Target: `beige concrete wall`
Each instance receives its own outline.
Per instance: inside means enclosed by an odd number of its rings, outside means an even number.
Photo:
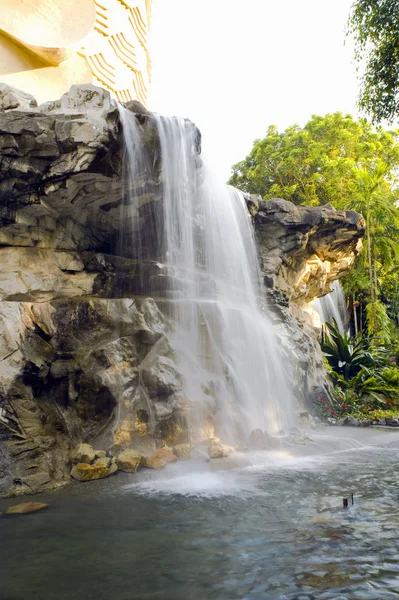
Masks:
[[[0,0],[0,80],[33,94],[39,102],[59,98],[72,84],[85,83],[95,83],[110,90],[120,101],[138,99],[145,104],[150,80],[150,59],[147,43],[151,4],[151,0],[61,0]]]

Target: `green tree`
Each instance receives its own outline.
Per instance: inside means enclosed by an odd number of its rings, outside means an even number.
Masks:
[[[379,319],[377,319],[377,306],[378,284],[377,270],[379,263],[386,268],[392,266],[399,257],[399,244],[395,239],[399,232],[399,210],[396,205],[397,195],[386,179],[389,169],[387,164],[380,162],[370,171],[359,167],[355,172],[357,183],[350,198],[345,202],[345,207],[362,213],[366,220],[367,226],[365,238],[367,251],[366,259],[368,271],[368,278],[370,301],[370,308],[368,313],[369,333],[376,337],[379,330],[378,324],[384,322],[385,312],[382,307],[378,306]],[[391,236],[387,235],[390,230]]]
[[[364,64],[364,72],[361,78],[361,89],[359,97],[359,106],[371,116],[374,122],[381,122],[384,118],[391,122],[399,113],[399,0],[355,0],[351,10],[348,25],[348,35],[353,35],[355,42],[355,57],[361,68]]]
[[[349,115],[344,116],[339,112],[322,116],[313,116],[303,129],[296,125],[289,127],[283,132],[279,132],[275,126],[270,126],[265,137],[261,140],[256,140],[250,154],[242,161],[233,166],[233,172],[229,183],[244,191],[261,194],[264,199],[281,197],[298,204],[316,205],[330,203],[344,205],[354,192],[357,186],[357,168],[372,169],[377,162],[383,162],[390,166],[385,178],[392,182],[396,179],[395,168],[399,166],[399,155],[398,132],[388,132],[380,128],[376,130],[364,119],[356,121]]]
[[[339,209],[353,209],[363,214],[367,223],[365,243],[366,251],[358,258],[350,275],[344,282],[344,288],[351,300],[356,330],[374,338],[374,343],[382,343],[395,338],[392,328],[392,321],[387,321],[387,315],[398,314],[399,302],[399,277],[392,277],[392,271],[399,270],[399,210],[396,204],[399,199],[399,189],[397,177],[399,164],[399,131],[386,132],[381,128],[374,129],[365,119],[356,121],[349,115],[335,113],[324,116],[315,116],[302,128],[295,125],[280,133],[275,126],[270,127],[264,139],[255,141],[252,151],[243,161],[234,166],[230,183],[245,191],[261,194],[263,198],[281,197],[296,203],[315,205],[329,203]],[[389,285],[384,284],[388,277]]]

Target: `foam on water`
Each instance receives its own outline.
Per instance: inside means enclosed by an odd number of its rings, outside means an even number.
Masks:
[[[229,496],[241,498],[251,497],[260,493],[256,486],[255,482],[243,477],[239,471],[201,471],[177,474],[167,470],[161,478],[153,478],[133,484],[128,488],[136,494],[154,496],[158,495],[191,497],[209,499]]]
[[[358,432],[360,440],[337,428],[330,433],[311,432],[312,440],[305,445],[286,444],[281,450],[241,452],[233,452],[228,458],[212,460],[208,462],[194,460],[168,465],[164,471],[146,471],[137,476],[134,483],[125,486],[125,492],[148,496],[164,495],[170,497],[182,497],[204,499],[225,497],[248,498],[272,493],[272,489],[268,489],[267,481],[277,475],[282,479],[286,477],[290,480],[294,476],[308,472],[323,472],[327,465],[353,460],[354,453],[372,450],[381,451],[385,450],[384,446],[378,445],[363,444],[362,440],[363,436]],[[380,444],[381,437],[376,431],[371,437],[375,444]]]

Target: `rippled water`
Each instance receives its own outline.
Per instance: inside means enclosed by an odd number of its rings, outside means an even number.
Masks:
[[[316,455],[297,457],[297,451],[241,455],[231,461],[174,465],[161,472],[144,471],[140,476],[125,474],[99,482],[71,486],[61,492],[35,498],[52,504],[47,511],[19,517],[0,518],[0,599],[5,600],[133,600],[270,600],[275,599],[362,600],[399,598],[399,474],[397,468],[399,456],[399,432],[360,432],[368,446],[342,441],[343,451],[320,454],[319,445],[315,444]],[[354,492],[355,502],[347,511],[342,508],[342,496]],[[15,499],[0,501],[0,508],[16,503]]]

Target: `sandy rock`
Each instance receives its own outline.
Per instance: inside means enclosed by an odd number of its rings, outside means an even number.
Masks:
[[[117,456],[122,452],[127,449],[127,447],[125,443],[115,443],[108,449],[108,453],[111,457],[116,459]]]
[[[138,469],[142,461],[142,456],[134,450],[130,449],[124,449],[117,457],[117,465],[120,470],[127,472],[137,472]]]
[[[110,466],[111,462],[111,458],[104,456],[102,457],[96,458],[94,462],[94,465],[99,465],[104,467],[107,468]]]
[[[49,505],[48,504],[39,502],[27,502],[11,506],[6,509],[5,514],[27,514],[32,512],[36,512],[45,508]]]
[[[90,464],[94,461],[95,457],[95,452],[93,448],[88,444],[84,443],[80,443],[72,450],[71,454],[71,458],[73,462],[78,463],[85,463]]]
[[[186,460],[190,458],[191,454],[191,448],[190,444],[186,443],[182,443],[177,445],[173,447],[173,451],[179,460]]]
[[[106,451],[102,450],[95,450],[95,457],[96,459],[106,457]]]
[[[148,468],[157,469],[163,468],[169,463],[177,461],[177,457],[174,453],[173,450],[167,447],[165,447],[156,451],[153,455],[149,457],[144,459],[144,466]]]
[[[108,469],[109,469],[110,475],[111,475],[117,472],[118,470],[118,466],[116,462],[111,462]]]
[[[71,477],[81,482],[95,480],[107,477],[111,475],[114,471],[110,468],[104,466],[100,464],[94,464],[80,463],[73,466],[70,473]]]
[[[226,457],[230,454],[231,450],[231,448],[220,443],[211,443],[208,447],[208,452],[209,458],[219,458]]]

